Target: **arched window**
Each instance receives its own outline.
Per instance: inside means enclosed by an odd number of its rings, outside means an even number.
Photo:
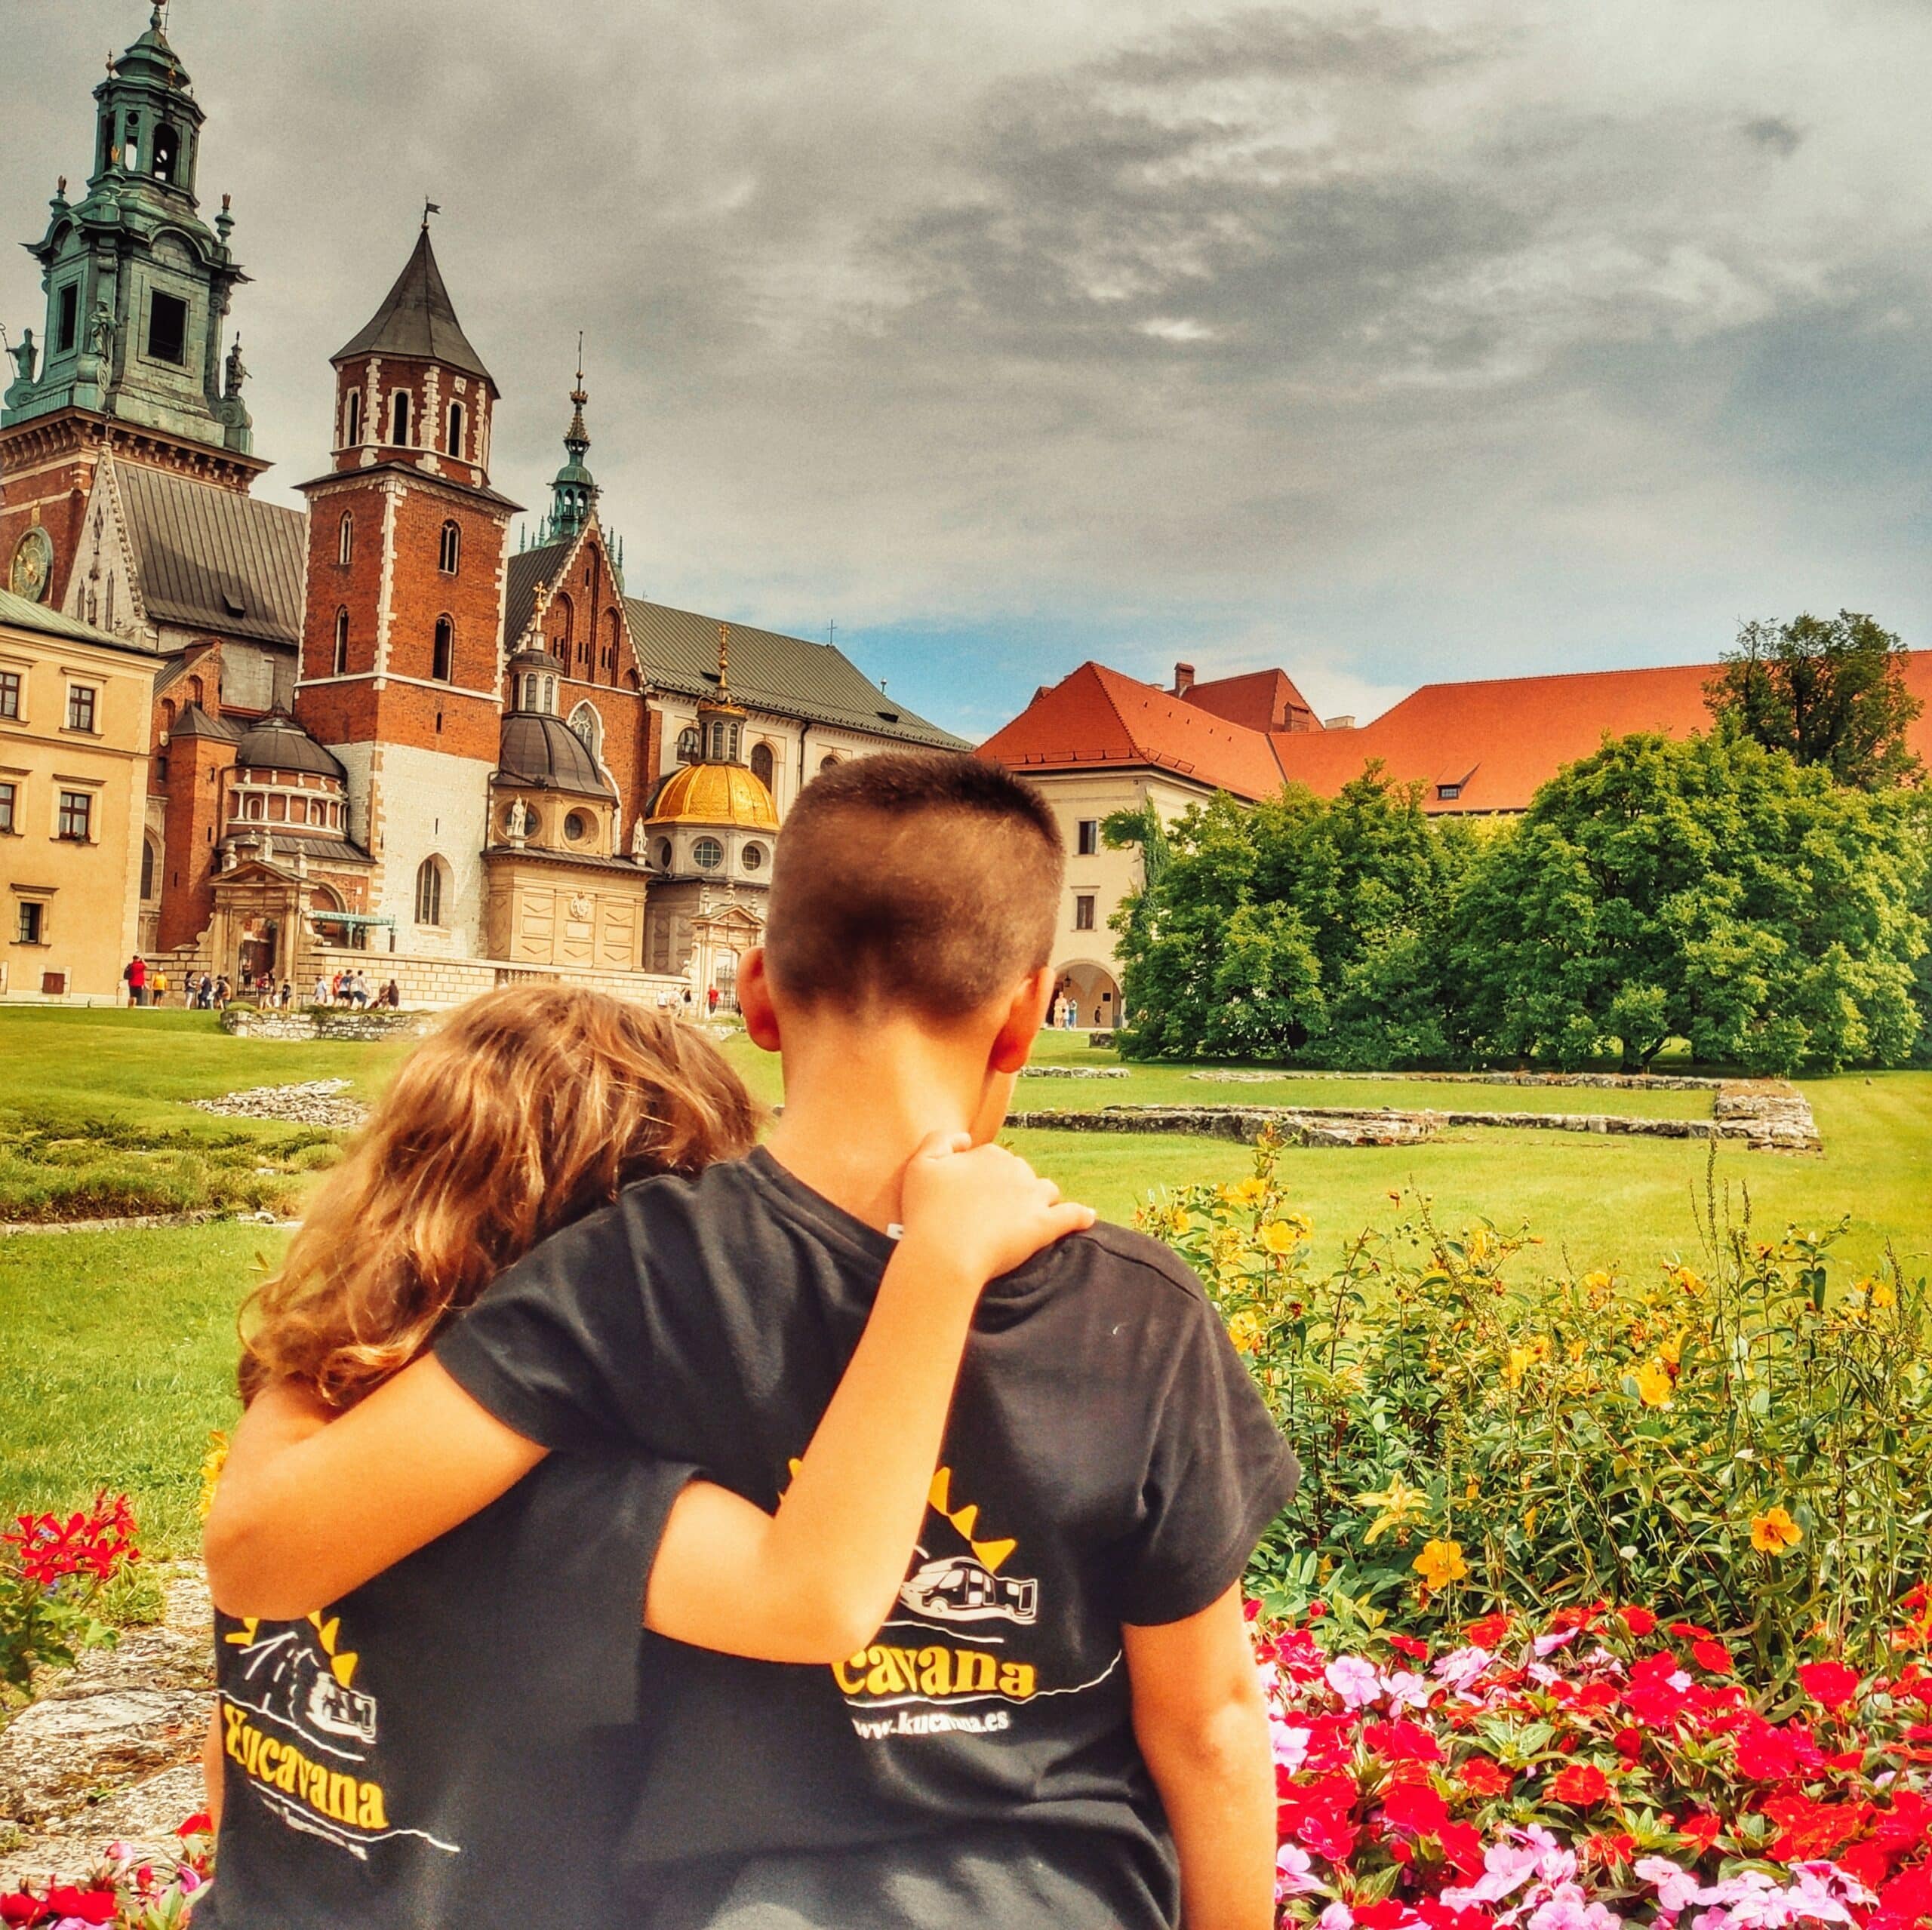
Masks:
[[[460,561],[461,533],[457,523],[448,520],[443,524],[441,534],[439,555],[439,568],[442,573],[454,575],[457,573]]]
[[[189,701],[198,707],[205,702],[205,693],[202,680],[198,678],[190,679],[189,689]]]
[[[348,668],[349,616],[346,607],[339,609],[336,619],[332,670],[332,675],[340,677],[346,675]]]
[[[453,401],[448,406],[445,441],[445,453],[451,456],[462,456],[466,417],[466,412],[462,402]]]
[[[362,395],[359,387],[349,391],[346,405],[343,444],[344,447],[355,447],[361,442]]]
[[[600,713],[588,699],[577,705],[568,718],[570,727],[577,735],[601,767],[604,728]]]
[[[750,758],[750,767],[754,775],[769,789],[773,785],[775,766],[773,751],[769,744],[761,742],[753,747]]]
[[[441,925],[445,869],[441,859],[432,856],[422,862],[417,874],[415,900],[415,922],[419,925],[436,927]]]
[[[438,618],[435,628],[432,649],[432,676],[435,681],[450,681],[453,675],[454,628],[451,620],[447,615]]]
[[[164,123],[156,131],[152,153],[152,172],[155,180],[164,184],[172,184],[176,178],[180,139],[175,128]]]
[[[836,755],[828,754],[821,760],[818,770],[821,774],[834,768],[841,761]]]
[[[338,545],[338,563],[340,567],[348,567],[351,563],[353,552],[354,524],[352,512],[346,511],[340,520]]]
[[[549,647],[553,653],[568,665],[574,632],[574,611],[572,600],[568,595],[559,592],[550,602],[551,635]]]
[[[620,658],[620,644],[622,635],[622,619],[620,612],[613,608],[608,614],[606,620],[607,635],[604,667],[606,673],[614,683]]]
[[[391,402],[391,433],[389,439],[392,446],[405,447],[410,444],[411,416],[411,398],[408,391],[398,390],[392,394]]]
[[[122,164],[128,171],[139,171],[140,124],[137,115],[130,111],[124,119]]]
[[[140,878],[140,896],[144,901],[153,898],[156,854],[152,841],[143,839]]]
[[[687,763],[695,761],[700,755],[700,734],[695,726],[688,726],[680,732],[677,745],[678,754],[681,761]]]
[[[171,731],[176,715],[176,706],[173,699],[164,700],[162,706],[162,727],[164,733]]]

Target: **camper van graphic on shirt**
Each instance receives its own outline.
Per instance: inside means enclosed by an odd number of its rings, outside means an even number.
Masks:
[[[220,1705],[223,1753],[237,1767],[249,1790],[290,1827],[334,1843],[361,1860],[372,1845],[398,1837],[410,1837],[453,1854],[460,1846],[392,1822],[377,1756],[381,1721],[377,1698],[355,1686],[359,1656],[343,1643],[340,1618],[312,1615],[291,1623],[246,1618],[223,1634],[223,1646],[236,1652],[225,1658]]]

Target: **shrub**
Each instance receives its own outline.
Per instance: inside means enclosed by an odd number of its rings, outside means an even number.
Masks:
[[[0,1683],[23,1695],[29,1691],[36,1668],[70,1666],[80,1649],[112,1642],[112,1630],[97,1613],[103,1591],[137,1558],[131,1509],[125,1495],[109,1498],[104,1492],[96,1495],[91,1507],[63,1518],[49,1513],[21,1515],[0,1541]]]
[[[125,1843],[109,1844],[88,1877],[72,1885],[51,1882],[38,1890],[29,1885],[0,1898],[0,1922],[24,1930],[68,1930],[71,1925],[100,1925],[103,1930],[178,1930],[188,1924],[195,1896],[209,1880],[214,1855],[214,1833],[210,1817],[204,1812],[187,1819],[176,1833],[183,1846],[170,1868],[140,1862]]]
[[[1784,1682],[1820,1629],[1847,1658],[1875,1661],[1903,1595],[1921,1578],[1932,1502],[1932,1330],[1925,1289],[1896,1265],[1832,1290],[1833,1231],[1758,1240],[1748,1223],[1727,1226],[1708,1191],[1702,1257],[1641,1283],[1602,1273],[1549,1277],[1527,1271],[1536,1243],[1484,1222],[1447,1233],[1420,1198],[1393,1235],[1362,1235],[1326,1276],[1309,1265],[1309,1226],[1281,1192],[1274,1144],[1264,1139],[1247,1181],[1190,1188],[1147,1209],[1143,1219],[1199,1271],[1305,1467],[1300,1491],[1258,1551],[1253,1581],[1274,1609],[1297,1610],[1318,1597],[1416,1630],[1438,1627],[1482,1611],[1638,1600],[1715,1629],[1750,1654],[1759,1680]]]

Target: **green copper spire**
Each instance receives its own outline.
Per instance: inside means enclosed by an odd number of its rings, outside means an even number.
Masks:
[[[44,239],[28,247],[42,266],[47,304],[45,334],[30,352],[15,352],[16,379],[5,395],[0,424],[10,426],[70,406],[112,416],[170,436],[247,455],[251,448],[251,422],[239,392],[243,370],[237,353],[224,359],[221,329],[234,285],[245,279],[227,246],[232,223],[226,199],[214,229],[201,219],[195,192],[204,113],[164,29],[161,8],[96,88],[95,159],[84,199],[69,204],[62,183]]]
[[[585,460],[591,441],[583,412],[589,398],[583,383],[581,334],[576,385],[571,394],[574,411],[564,439],[568,460],[552,480],[552,507],[546,523],[542,540],[546,542],[573,539],[586,526],[599,492]]]

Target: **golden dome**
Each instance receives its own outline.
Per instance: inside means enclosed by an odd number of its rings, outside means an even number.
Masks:
[[[775,834],[779,827],[776,806],[767,787],[748,767],[734,764],[700,764],[687,766],[671,775],[658,792],[647,822],[653,825],[672,822],[762,829]]]

